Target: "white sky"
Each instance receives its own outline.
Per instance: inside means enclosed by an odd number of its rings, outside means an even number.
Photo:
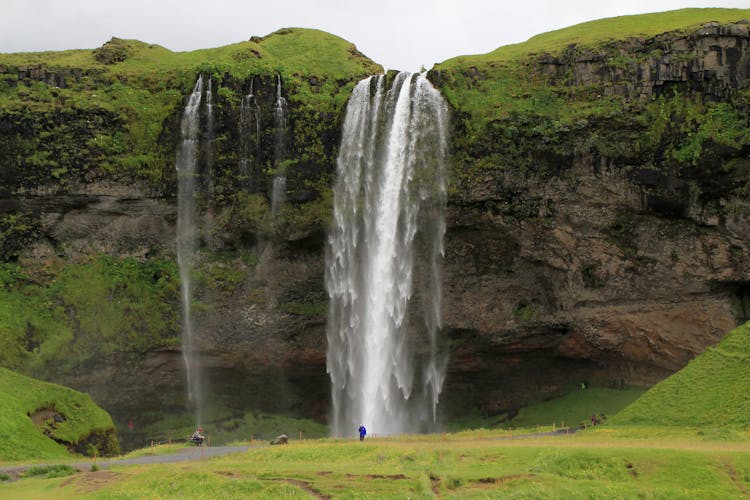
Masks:
[[[484,53],[506,44],[521,42],[536,34],[591,20],[621,15],[669,10],[687,7],[717,7],[750,8],[750,0],[434,0],[269,0],[0,0],[0,52],[17,52],[98,47],[113,36],[158,44],[175,51],[215,47],[248,39],[254,35],[262,36],[282,27],[304,27],[324,30],[355,43],[360,51],[387,68],[413,71],[458,55]]]

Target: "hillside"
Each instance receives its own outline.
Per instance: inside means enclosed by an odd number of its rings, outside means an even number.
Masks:
[[[750,425],[750,394],[747,389],[747,383],[750,378],[750,323],[746,323],[727,334],[717,346],[711,348],[693,360],[684,368],[652,388],[613,418],[611,423],[623,425],[675,426],[714,428],[727,427],[745,429]]]
[[[40,381],[0,368],[0,426],[3,430],[3,438],[0,444],[0,461],[69,457],[71,451],[89,455],[95,447],[98,455],[111,455],[119,452],[119,446],[112,421],[108,414],[96,405],[89,396],[59,385]]]

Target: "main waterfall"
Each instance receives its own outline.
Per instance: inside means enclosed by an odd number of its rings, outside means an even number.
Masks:
[[[339,436],[354,434],[361,423],[372,433],[391,434],[432,431],[436,425],[436,408],[444,380],[447,357],[441,341],[441,284],[440,273],[443,251],[447,133],[447,108],[442,98],[423,75],[399,73],[388,91],[386,75],[371,77],[356,84],[346,110],[334,195],[334,220],[330,230],[326,258],[326,284],[329,296],[327,369],[332,383],[332,434]]]

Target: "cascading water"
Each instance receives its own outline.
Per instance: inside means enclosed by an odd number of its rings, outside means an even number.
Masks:
[[[207,192],[209,203],[213,199],[214,191],[212,170],[213,168],[213,152],[214,130],[213,94],[212,91],[213,83],[210,77],[205,91],[206,113],[206,124],[205,143],[204,147],[205,153],[205,162],[206,170],[205,177],[207,180]]]
[[[176,165],[178,184],[177,253],[181,290],[183,344],[182,351],[186,369],[188,396],[195,408],[197,422],[200,424],[202,408],[200,380],[197,363],[197,356],[194,346],[194,328],[191,308],[192,294],[192,279],[193,257],[196,248],[197,234],[195,207],[197,148],[200,130],[199,109],[202,97],[203,80],[200,75],[185,107],[181,122],[181,141],[177,152]]]
[[[252,175],[251,168],[251,145],[254,140],[256,152],[259,146],[260,114],[260,110],[253,92],[253,79],[251,81],[249,94],[245,95],[241,101],[240,114],[240,174],[249,186]]]
[[[273,181],[271,200],[271,211],[274,218],[286,199],[286,173],[282,164],[286,150],[285,137],[287,125],[286,121],[287,109],[287,104],[286,100],[282,95],[281,77],[277,73],[276,99],[274,109],[274,161],[276,169],[276,175]]]
[[[386,92],[386,75],[371,77],[357,84],[347,106],[334,191],[334,219],[330,230],[326,258],[326,284],[329,294],[327,369],[332,381],[332,433],[341,436],[354,434],[361,423],[377,434],[435,431],[437,420],[436,410],[445,375],[447,359],[441,334],[441,289],[440,271],[443,251],[447,133],[447,109],[440,95],[423,75],[400,73]]]

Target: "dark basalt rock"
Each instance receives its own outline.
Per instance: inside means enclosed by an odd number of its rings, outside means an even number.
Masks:
[[[100,48],[94,50],[94,55],[96,60],[103,64],[110,65],[125,61],[129,56],[129,51],[126,42],[118,38],[114,37],[100,47]]]

